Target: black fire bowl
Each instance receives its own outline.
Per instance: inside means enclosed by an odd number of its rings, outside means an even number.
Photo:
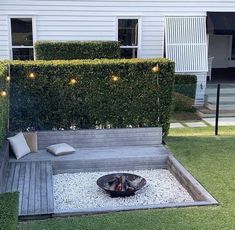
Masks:
[[[97,185],[104,190],[109,193],[112,198],[117,197],[123,197],[134,196],[136,191],[140,190],[142,188],[146,185],[146,180],[140,176],[134,174],[124,173],[113,173],[115,174],[111,174],[105,175],[101,177],[97,180]],[[111,183],[121,177],[123,177],[123,175],[128,182],[133,184],[133,186],[132,188],[125,191],[121,191],[113,190],[110,189],[110,183]]]

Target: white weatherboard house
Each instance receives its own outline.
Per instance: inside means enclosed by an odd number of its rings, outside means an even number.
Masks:
[[[207,79],[208,65],[208,57],[214,56],[213,68],[222,68],[235,67],[235,25],[235,0],[114,0],[0,0],[0,59],[34,59],[34,45],[35,41],[49,40],[58,40],[62,41],[71,40],[118,40],[122,41],[122,57],[129,57],[150,58],[161,57],[168,57],[176,62],[176,73],[196,74],[198,79],[196,98],[196,103],[199,104],[203,102]]]

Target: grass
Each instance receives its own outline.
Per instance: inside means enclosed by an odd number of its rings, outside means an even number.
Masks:
[[[221,128],[220,131],[221,136],[217,137],[213,136],[213,127],[193,129],[188,128],[172,130],[167,140],[167,144],[179,161],[181,161],[184,165],[211,193],[221,204],[215,207],[200,207],[141,211],[113,213],[109,214],[79,217],[61,218],[38,221],[32,221],[20,223],[19,229],[31,230],[44,229],[56,230],[63,229],[69,230],[78,229],[84,230],[107,229],[111,230],[128,229],[142,230],[155,229],[235,229],[235,128]]]
[[[5,194],[0,194],[0,230],[14,230],[17,228],[18,218],[18,193],[3,193]]]

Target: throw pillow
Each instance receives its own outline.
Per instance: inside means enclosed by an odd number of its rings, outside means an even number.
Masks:
[[[29,153],[30,153],[30,149],[28,145],[22,132],[21,132],[16,135],[12,137],[7,138],[17,159],[19,159]]]
[[[65,143],[62,143],[53,145],[47,147],[47,151],[57,156],[68,154],[72,153],[76,151],[73,147]]]
[[[38,150],[37,134],[37,132],[25,132],[23,133],[26,141],[32,153],[33,152],[37,152]]]

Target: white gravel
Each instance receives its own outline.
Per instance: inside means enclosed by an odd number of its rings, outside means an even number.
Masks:
[[[145,178],[147,182],[145,187],[138,191],[134,196],[122,198],[112,198],[105,192],[97,186],[96,181],[101,176],[116,172],[96,172],[88,173],[88,172],[64,174],[58,174],[53,176],[54,190],[54,200],[55,210],[59,211],[71,209],[90,208],[104,207],[106,208],[110,207],[133,206],[139,205],[162,204],[167,203],[190,202],[194,200],[176,179],[168,170],[159,169],[157,170],[146,170],[124,171],[123,172],[131,173],[139,175]]]

